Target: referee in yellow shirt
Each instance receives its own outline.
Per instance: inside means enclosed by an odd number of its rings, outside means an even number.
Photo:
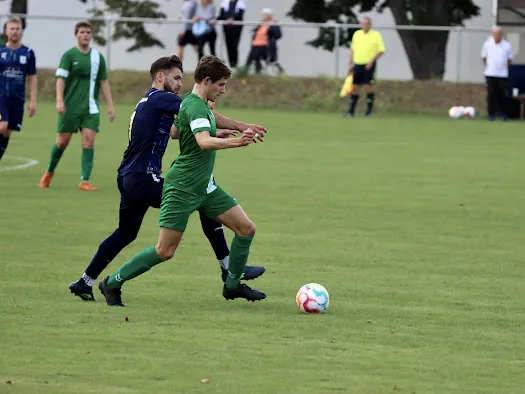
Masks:
[[[351,101],[348,113],[348,116],[353,117],[359,98],[360,85],[365,85],[365,90],[367,94],[367,106],[365,116],[370,116],[372,112],[375,96],[374,91],[376,63],[379,58],[384,54],[385,48],[382,37],[380,33],[371,28],[372,22],[370,18],[366,17],[361,20],[361,29],[355,32],[352,37],[349,64],[349,74],[353,72],[353,87],[351,95]]]

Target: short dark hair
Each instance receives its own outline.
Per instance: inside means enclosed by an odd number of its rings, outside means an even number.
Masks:
[[[75,36],[81,28],[88,28],[92,31],[93,31],[93,27],[91,23],[87,21],[79,21],[75,26]]]
[[[150,73],[152,80],[155,79],[156,73],[169,70],[177,68],[183,73],[183,67],[182,62],[178,56],[173,55],[169,57],[162,57],[158,59],[152,64],[150,69]]]
[[[227,67],[225,63],[218,58],[214,56],[203,56],[195,69],[194,79],[196,83],[200,83],[207,77],[211,78],[212,84],[224,78],[228,80],[231,76],[231,70]]]

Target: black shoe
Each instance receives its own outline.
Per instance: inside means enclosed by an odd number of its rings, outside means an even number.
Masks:
[[[80,298],[85,301],[95,301],[95,299],[93,293],[92,287],[87,285],[82,278],[77,281],[70,284],[69,288],[71,292],[72,293]]]
[[[110,288],[106,285],[109,278],[110,277],[106,277],[106,278],[99,282],[99,289],[104,296],[108,305],[111,306],[119,306],[123,307],[126,306],[122,303],[121,296],[121,288]]]
[[[244,272],[241,276],[241,280],[252,280],[257,278],[261,276],[265,271],[265,267],[259,266],[246,266],[244,270]],[[222,274],[222,281],[225,282],[228,275],[228,270],[221,268]]]
[[[232,300],[238,298],[243,298],[249,301],[259,301],[264,299],[267,297],[265,293],[260,291],[251,289],[251,288],[244,284],[239,284],[238,287],[231,289],[227,288],[224,284],[223,291],[223,297],[228,300]]]

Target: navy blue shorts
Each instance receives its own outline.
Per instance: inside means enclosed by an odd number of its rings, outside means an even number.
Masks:
[[[0,97],[0,121],[8,121],[8,129],[14,131],[20,131],[22,127],[22,123],[24,111],[24,101],[14,98]]]
[[[159,176],[154,174],[134,173],[130,173],[123,176],[118,176],[117,180],[118,186],[121,196],[120,200],[119,221],[119,228],[132,232],[138,233],[144,217],[149,207],[160,208],[164,179]]]
[[[355,65],[353,72],[354,73],[353,78],[353,84],[358,85],[367,85],[375,83],[375,73],[376,65],[375,62],[370,70],[366,70],[366,65]]]

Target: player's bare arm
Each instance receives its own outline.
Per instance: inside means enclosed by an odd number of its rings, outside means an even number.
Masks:
[[[221,139],[233,137],[238,135],[239,133],[238,131],[234,130],[221,130],[216,133],[216,138],[223,138]]]
[[[65,107],[64,100],[65,80],[62,78],[57,78],[56,85],[56,107],[57,111],[60,115],[64,114],[66,109]]]
[[[235,136],[237,136],[240,131],[243,131],[250,127],[247,127],[242,130],[238,130],[238,128],[234,130],[225,129],[217,132],[216,134],[216,138],[229,138]],[[213,111],[215,107],[215,102],[208,100],[208,104],[209,108]],[[220,113],[219,115],[218,113],[219,117],[223,117]]]
[[[254,139],[257,133],[253,129],[248,129],[242,132],[241,136],[234,138],[222,138],[212,137],[209,132],[205,131],[200,132],[195,135],[196,140],[202,150],[218,150],[236,148],[249,145],[254,142]]]
[[[224,129],[236,130],[242,133],[244,130],[251,129],[260,134],[261,135],[267,133],[267,129],[262,126],[254,124],[250,124],[243,122],[231,119],[217,112],[213,111],[215,117],[217,128]]]
[[[30,75],[27,77],[29,86],[30,95],[30,99],[28,107],[28,111],[29,117],[30,117],[34,116],[36,112],[37,88],[37,76],[36,74],[34,75]]]
[[[384,52],[383,51],[379,51],[373,59],[368,63],[366,67],[368,70],[372,68],[375,62],[382,56],[383,56]]]
[[[113,121],[115,117],[114,107],[109,82],[108,80],[101,80],[100,83],[101,90],[104,97],[107,103],[108,117],[110,121]]]
[[[223,139],[237,136],[240,133],[236,130],[221,130],[216,133],[216,138],[218,138]],[[178,128],[173,124],[170,130],[170,135],[171,139],[179,139],[180,137],[180,132]]]

